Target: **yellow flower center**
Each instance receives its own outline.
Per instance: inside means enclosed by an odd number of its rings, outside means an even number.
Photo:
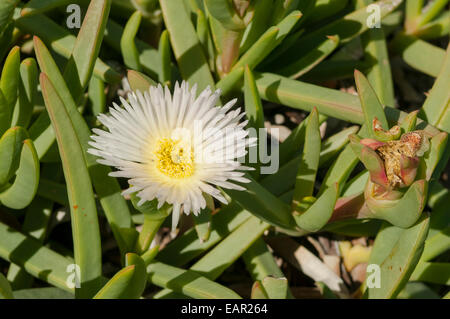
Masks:
[[[193,153],[192,149],[189,144],[180,140],[175,140],[168,138],[163,138],[158,143],[157,149],[155,153],[157,158],[157,167],[160,172],[172,178],[183,178],[191,176],[194,172]]]

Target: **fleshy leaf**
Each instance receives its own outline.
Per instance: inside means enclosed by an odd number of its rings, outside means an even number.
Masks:
[[[337,182],[335,184],[327,189],[306,211],[302,212],[297,216],[294,212],[294,218],[298,226],[301,228],[311,232],[315,232],[319,230],[326,225],[332,216],[336,201],[339,195],[339,191]]]
[[[386,174],[383,161],[374,150],[369,147],[362,144],[358,139],[356,135],[349,136],[351,146],[353,150],[370,173],[371,180],[375,183],[383,186],[388,187],[389,183]]]
[[[125,65],[129,68],[139,71],[141,70],[141,67],[139,59],[139,53],[135,43],[135,38],[139,28],[141,22],[142,16],[139,11],[135,11],[131,16],[127,22],[124,29],[120,42],[121,50]]]
[[[12,177],[19,166],[20,158],[21,150],[22,152],[23,141],[28,138],[28,134],[24,128],[18,127],[13,127],[4,133],[0,140],[0,188],[6,184]]]
[[[126,266],[113,277],[106,284],[94,297],[94,299],[138,299],[142,294],[146,285],[146,267],[142,258],[137,255],[129,252],[126,256]]]
[[[415,225],[407,229],[401,229],[394,226],[390,226],[381,231],[376,238],[372,253],[372,255],[377,254],[377,258],[371,256],[369,263],[375,263],[379,265],[381,269],[379,286],[368,289],[368,298],[373,299],[395,298],[404,286],[409,278],[416,265],[423,250],[424,244],[428,230],[430,218],[425,213]],[[384,235],[388,232],[393,234],[389,237]],[[366,280],[370,280],[369,276]],[[383,245],[384,241],[387,244]]]
[[[375,135],[373,122],[375,118],[379,121],[379,128],[385,130],[389,129],[388,123],[384,114],[383,107],[371,85],[365,76],[359,71],[355,70],[355,80],[361,104],[362,109],[364,114],[365,124],[368,129],[369,137],[376,138],[378,137]]]
[[[310,114],[307,120],[304,146],[300,161],[300,164],[296,176],[296,181],[294,189],[293,202],[293,207],[295,207],[300,200],[304,197],[313,195],[314,186],[320,157],[321,141],[319,126],[318,113],[315,107]]]
[[[142,93],[148,90],[150,86],[157,86],[157,83],[150,78],[144,74],[137,71],[132,70],[128,70],[127,76],[130,86],[133,91],[137,91],[138,89]]]
[[[84,91],[88,85],[94,69],[99,53],[101,45],[103,39],[111,5],[111,0],[98,0],[90,2],[81,27],[79,31],[71,54],[69,60],[64,69],[64,78],[75,102],[79,102]],[[116,74],[111,71],[109,76],[114,77]]]
[[[101,269],[101,249],[100,236],[96,206],[91,182],[82,149],[74,127],[64,104],[47,75],[41,72],[40,81],[46,106],[55,131],[64,171],[65,179],[68,186],[68,191],[72,221],[75,259],[76,264],[80,267],[81,277],[80,279],[81,287],[76,289],[76,294],[82,297],[92,297],[99,287],[100,283]]]
[[[1,272],[0,275],[0,299],[12,299],[14,298],[12,289],[9,282],[8,281]]]
[[[159,262],[154,262],[147,267],[148,277],[150,282],[160,287],[172,289],[176,292],[181,293],[194,298],[205,299],[241,299],[241,297],[232,290],[211,280],[208,279],[194,271],[186,270]]]
[[[366,204],[371,212],[360,217],[371,218],[379,218],[388,221],[394,225],[399,227],[406,228],[411,227],[419,218],[424,208],[426,202],[427,188],[427,182],[424,180],[418,180],[412,184],[401,198],[396,200],[388,199],[378,199],[372,196],[373,187],[369,185],[366,189],[365,194]]]
[[[268,297],[267,293],[264,288],[264,287],[261,282],[262,281],[255,281],[252,287],[251,294],[251,299],[268,299]]]
[[[12,185],[1,193],[0,194],[0,202],[4,205],[13,209],[22,209],[29,205],[35,196],[39,183],[39,175],[40,169],[38,156],[31,140],[29,139],[23,141],[23,145],[21,152],[19,167],[15,173],[16,177]]]

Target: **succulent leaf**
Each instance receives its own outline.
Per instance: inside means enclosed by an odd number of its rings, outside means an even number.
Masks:
[[[427,182],[424,180],[418,180],[409,187],[402,197],[398,199],[394,199],[387,197],[383,194],[378,196],[374,189],[375,185],[369,181],[364,194],[366,203],[369,211],[360,217],[371,218],[376,218],[385,220],[398,227],[407,228],[413,225],[417,221],[421,214],[426,203],[427,189]],[[395,196],[399,196],[397,192]]]
[[[398,139],[400,137],[401,131],[400,127],[396,125],[392,127],[388,130],[384,130],[379,120],[375,117],[373,120],[372,129],[376,139],[383,142],[394,140]]]
[[[371,148],[361,143],[359,139],[354,135],[349,136],[351,146],[353,150],[370,173],[370,177],[373,182],[383,186],[387,188],[389,185],[389,181],[386,175],[384,164],[382,160],[378,154]]]

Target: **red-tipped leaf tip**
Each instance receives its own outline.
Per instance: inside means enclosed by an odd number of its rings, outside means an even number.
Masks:
[[[327,35],[326,37],[330,40],[334,41],[332,42],[337,42],[339,41],[339,37],[336,35]]]

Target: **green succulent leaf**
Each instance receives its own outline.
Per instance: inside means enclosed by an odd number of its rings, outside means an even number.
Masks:
[[[144,41],[137,38],[135,38],[136,46],[139,52],[139,60],[143,70],[151,77],[156,79],[161,69],[160,61],[158,51],[153,47]],[[113,20],[109,19],[106,26],[105,38],[104,39],[107,44],[119,53],[121,52],[120,40],[122,37],[124,30],[121,25],[117,23]]]
[[[430,146],[428,152],[424,154],[423,159],[420,164],[419,169],[417,175],[429,181],[431,180],[434,172],[445,151],[445,147],[447,146],[448,136],[447,132],[442,132],[430,138]]]
[[[267,294],[269,299],[287,299],[289,289],[288,286],[288,282],[286,278],[281,278],[267,277],[262,280],[262,284]]]
[[[248,25],[244,33],[243,38],[241,42],[240,49],[240,54],[247,51],[259,38],[266,30],[270,22],[274,5],[273,3],[269,2],[260,1],[256,1],[253,5],[253,16],[252,20]]]
[[[254,137],[258,136],[260,129],[264,129],[264,114],[263,109],[262,102],[260,98],[252,72],[247,65],[245,69],[244,84],[244,100],[246,116],[248,120],[248,127],[255,129],[249,132],[254,135],[250,137]],[[265,143],[256,143],[258,144],[252,148],[254,149],[249,149],[249,158],[254,154],[256,164],[248,164],[256,169],[255,170],[252,175],[258,180],[260,172],[258,168],[260,161],[260,154],[266,154],[264,150],[260,148],[265,148]]]
[[[294,214],[294,218],[296,222],[299,227],[306,230],[310,232],[316,232],[326,225],[332,215],[335,204],[339,194],[338,184],[336,183],[334,186],[330,187],[306,209],[306,211],[302,212],[298,215]]]
[[[14,299],[13,292],[9,282],[8,281],[1,272],[0,274],[0,299]]]
[[[387,130],[389,129],[388,123],[385,115],[383,110],[383,106],[378,98],[376,93],[365,76],[359,71],[355,71],[355,80],[362,108],[364,114],[365,124],[368,129],[369,133],[369,137],[376,138],[377,136],[375,135],[373,121],[377,118],[382,129]]]
[[[438,262],[419,262],[411,275],[410,280],[413,281],[418,281],[442,285],[446,285],[446,286],[450,285],[450,280],[447,273],[450,273],[450,263]]]
[[[131,216],[127,205],[121,194],[121,189],[116,179],[108,176],[110,170],[108,167],[98,164],[95,156],[88,153],[89,144],[91,132],[86,122],[80,113],[64,80],[55,62],[52,58],[50,53],[43,43],[39,38],[35,37],[34,42],[37,57],[40,68],[46,74],[57,91],[58,98],[63,102],[63,106],[74,129],[75,137],[79,144],[82,151],[82,157],[85,161],[96,192],[110,224],[117,226],[113,229],[122,228],[127,228],[132,225]],[[53,132],[51,130],[47,139],[51,137]]]
[[[226,95],[231,91],[241,78],[244,70],[242,68],[248,65],[249,69],[253,69],[279,45],[292,30],[302,16],[299,11],[294,11],[285,18],[278,24],[269,28],[240,58],[234,65],[231,72],[228,74],[217,83],[217,87],[221,89],[224,95]]]
[[[170,87],[172,77],[171,56],[171,52],[168,30],[164,30],[161,35],[158,48],[159,54],[161,61],[161,70],[159,76],[159,82],[165,85],[169,85]]]
[[[394,88],[391,71],[388,52],[386,42],[384,28],[371,28],[361,35],[361,41],[364,48],[364,52],[365,58],[371,65],[367,72],[367,78],[373,87],[382,104],[395,107],[395,103]],[[358,4],[362,7],[372,4],[375,1],[369,0],[359,0]]]
[[[416,126],[417,120],[417,116],[419,111],[413,111],[406,116],[400,124],[401,132],[402,134],[410,132],[414,130]]]
[[[126,266],[115,275],[106,284],[94,297],[94,299],[138,299],[142,294],[146,285],[146,267],[143,259],[137,255],[129,252],[126,256]]]
[[[28,134],[26,130],[20,127],[14,127],[6,131],[0,139],[0,188],[2,187],[12,178],[19,166],[20,158],[24,141],[28,138]]]
[[[406,0],[405,9],[405,29],[408,30],[413,29],[416,27],[416,23],[422,11],[424,3],[424,0]]]
[[[421,39],[430,40],[443,37],[449,34],[450,30],[450,21],[449,19],[450,15],[450,11],[446,11],[441,14],[435,19],[413,31],[413,34]]]
[[[155,246],[149,249],[143,254],[142,253],[141,257],[147,267],[155,258],[159,251],[160,246],[156,245]]]
[[[0,136],[11,126],[11,122],[14,108],[18,95],[19,80],[20,64],[20,48],[16,45],[10,52],[5,60],[0,80],[0,89],[1,93],[0,100]]]
[[[405,288],[398,294],[397,299],[439,299],[440,297],[436,292],[425,284],[421,282],[408,282],[405,286]]]
[[[306,121],[302,121],[291,133],[280,145],[279,156],[279,161],[281,166],[286,163],[293,158],[293,157],[301,148],[304,142],[305,137],[306,125]],[[319,123],[322,124],[327,118],[319,113]]]
[[[230,234],[213,249],[192,266],[190,269],[199,273],[210,279],[215,279],[239,257],[247,250],[249,246],[255,242],[269,226],[268,224],[263,222],[255,217],[251,217]]]
[[[159,262],[154,262],[147,267],[148,277],[150,282],[160,287],[167,288],[190,297],[200,299],[240,299],[242,298],[230,289],[200,275],[196,272],[191,270],[186,270],[175,267]]]
[[[270,251],[267,245],[262,238],[258,238],[244,253],[243,258],[248,270],[252,276],[253,279],[257,281],[262,280],[268,276],[278,277],[276,278],[284,277],[283,273],[277,265],[274,257]]]
[[[42,197],[36,196],[26,210],[22,228],[22,232],[34,237],[41,242],[43,242],[49,230],[51,216],[53,208],[53,201]],[[11,264],[8,270],[7,278],[10,282],[14,290],[28,288],[32,286],[33,282],[33,277],[25,271],[25,269],[13,264]],[[40,174],[40,182],[43,176],[55,180],[59,180],[62,176],[62,171],[59,167],[47,164],[42,166]]]
[[[446,228],[427,238],[425,242],[425,245],[423,253],[421,257],[421,262],[425,262],[429,261],[443,253],[449,249],[450,245],[450,227],[446,227]]]
[[[350,135],[350,145],[352,149],[364,165],[369,172],[370,176],[372,182],[383,186],[388,187],[389,182],[386,173],[383,161],[377,153],[369,147],[361,143],[359,139],[356,135]]]
[[[421,14],[418,21],[418,25],[419,27],[425,24],[434,19],[446,6],[449,0],[436,0],[431,3],[427,6],[426,11]]]
[[[75,102],[79,102],[81,96],[88,85],[91,77],[98,57],[106,26],[106,22],[108,18],[111,5],[111,0],[99,0],[97,1],[91,1],[88,8],[81,27],[78,34],[71,54],[64,70],[64,78]],[[111,78],[117,76],[116,72],[107,70],[104,77]]]
[[[34,288],[15,290],[14,293],[14,299],[74,299],[74,296],[70,293],[63,290],[59,288],[53,287],[44,287],[42,288]]]
[[[284,63],[285,67],[289,66],[297,60],[299,56],[303,56],[315,48],[329,35],[337,35],[340,39],[340,43],[344,44],[369,29],[370,26],[368,18],[370,14],[370,10],[368,11],[365,7],[352,12],[343,17],[325,25],[321,28],[309,33],[304,36],[287,50],[280,58]],[[394,0],[383,0],[375,2],[378,6],[381,20],[400,5],[402,1]],[[314,12],[309,16],[314,18]]]
[[[92,114],[95,116],[106,111],[106,102],[105,85],[103,81],[95,76],[92,76],[89,83],[88,95],[91,107]]]
[[[208,19],[205,14],[202,10],[198,9],[196,12],[197,16],[196,27],[196,32],[200,42],[201,42],[205,56],[207,59],[211,70],[215,70],[215,50],[213,41],[211,35]]]
[[[63,102],[52,83],[46,74],[42,73],[40,77],[40,81],[47,110],[54,128],[57,140],[63,166],[65,179],[68,186],[68,193],[72,218],[75,262],[80,268],[80,281],[81,287],[76,290],[77,295],[81,297],[92,297],[100,286],[101,266],[101,247],[97,213],[92,186],[88,170],[80,143],[74,126]]]
[[[21,150],[20,161],[19,167],[15,173],[16,177],[11,185],[7,189],[0,193],[0,202],[4,205],[13,209],[22,209],[30,204],[36,194],[39,183],[39,175],[40,169],[38,156],[31,140],[27,139],[23,141],[23,146]]]
[[[356,134],[359,129],[359,126],[353,126],[346,128],[335,134],[329,137],[322,143],[319,162],[319,167],[322,167],[341,151],[346,145],[349,141],[349,136],[352,134]]]
[[[226,269],[232,264],[256,241],[269,226],[269,225],[255,217],[251,217],[230,234],[214,248],[192,266],[190,270],[200,274],[209,279],[214,280],[220,276],[223,272]],[[171,292],[167,290],[158,293],[157,297],[160,298]]]
[[[295,185],[296,179],[296,174],[298,171],[301,161],[301,156],[299,155],[293,158],[287,163],[281,166],[276,173],[264,177],[261,181],[261,185],[267,188],[267,189],[275,194],[281,194],[290,190]],[[319,167],[321,168],[328,164],[329,160],[335,155],[341,151],[348,142],[349,135],[355,133],[358,127],[350,127],[326,139],[322,144],[322,148],[320,154]],[[302,151],[302,144],[299,143],[298,151]],[[336,168],[336,173],[342,174],[343,172]],[[327,187],[332,186],[334,182],[331,182]],[[304,132],[303,135],[303,139],[301,143],[304,141]],[[345,166],[343,170],[348,170]],[[357,160],[356,155],[354,155],[355,159]],[[299,127],[303,124],[300,124]],[[286,139],[284,143],[286,143]]]
[[[195,230],[196,230],[198,237],[200,241],[204,242],[208,240],[211,232],[211,222],[212,212],[210,208],[206,207],[205,209],[201,210],[201,212],[196,216],[194,215]]]
[[[265,188],[251,178],[250,176],[246,175],[246,178],[251,179],[250,183],[246,184],[246,190],[240,191],[227,189],[225,192],[227,194],[242,206],[246,210],[250,212],[259,218],[275,226],[289,229],[295,227],[295,222],[291,214],[290,207],[272,194]]]
[[[208,9],[209,14],[221,23],[226,29],[233,30],[240,30],[245,28],[245,24],[239,15],[235,10],[230,2],[226,0],[205,0],[205,4]]]
[[[131,70],[129,70],[127,74],[127,78],[129,82],[130,86],[133,91],[137,91],[138,90],[142,92],[148,91],[151,85],[152,86],[157,86],[157,83],[150,78],[144,74],[137,71]]]
[[[28,127],[29,123],[30,123],[33,112],[35,97],[37,95],[38,81],[38,71],[36,61],[34,58],[28,58],[23,60],[20,66],[20,79],[18,91],[18,97],[16,105],[13,112],[12,121],[12,126],[17,126]]]
[[[251,294],[251,299],[268,299],[268,297],[267,293],[264,288],[264,287],[261,282],[262,281],[255,281],[255,282],[252,287]]]
[[[380,267],[380,284],[379,288],[368,288],[368,298],[372,299],[395,298],[405,285],[420,258],[428,230],[429,224],[429,218],[425,213],[415,225],[407,229],[402,229],[395,226],[389,226],[380,231],[375,241],[370,259],[368,264],[378,264]]]
[[[295,79],[300,77],[308,72],[330,55],[339,45],[339,38],[338,34],[333,36],[328,36],[316,47],[305,55],[301,56],[298,60],[286,67],[283,67],[278,70],[277,69],[277,73]]]
[[[390,50],[401,57],[409,66],[432,77],[437,77],[439,74],[445,58],[445,50],[418,38],[412,35],[408,35],[402,32],[398,32],[390,44]]]
[[[30,0],[30,1],[26,3],[24,7],[22,8],[21,13],[22,16],[28,15],[39,14],[47,12],[55,8],[73,3],[69,0]]]
[[[365,120],[360,101],[357,96],[339,91],[291,79],[270,73],[254,73],[260,95],[262,99],[294,108],[311,112],[314,105],[318,109],[319,113],[357,124],[363,124]],[[385,107],[384,111],[389,122],[396,124],[402,120],[408,114],[390,107]],[[418,120],[418,126],[432,135],[439,133],[438,130],[425,122]]]
[[[42,245],[37,239],[27,236],[16,230],[0,222],[0,234],[3,239],[0,243],[0,256],[4,259],[26,269],[28,273],[48,283],[71,293],[74,294],[74,289],[69,286],[66,282],[74,282],[67,276],[71,274],[66,271],[73,262],[70,258],[64,256]],[[29,251],[35,252],[30,256]]]
[[[120,45],[125,65],[129,68],[137,71],[141,71],[141,67],[139,57],[139,52],[136,46],[135,42],[135,38],[140,26],[142,17],[141,13],[137,10],[129,19],[126,24],[120,41]]]
[[[182,76],[192,85],[197,82],[200,91],[207,87],[205,86],[215,87],[213,78],[209,69],[208,63],[203,52],[199,39],[186,11],[184,6],[180,6],[178,2],[166,0],[161,0],[160,3],[165,24],[170,36],[171,44],[175,56]]]
[[[444,116],[448,112],[450,100],[450,94],[448,88],[448,80],[450,77],[450,44],[447,48],[447,52],[439,74],[426,100],[421,109],[419,114],[431,124],[450,133],[450,126],[444,125]]]
[[[17,6],[20,1],[18,0],[5,0],[0,3],[0,34],[3,32],[5,27],[7,26],[8,22],[12,17],[13,16],[15,7]]]
[[[258,129],[264,127],[264,115],[262,103],[256,85],[253,74],[251,70],[247,65],[245,68],[244,94],[245,98],[245,109],[246,115],[249,121],[249,126]]]
[[[346,181],[349,177],[351,173],[358,163],[359,161],[358,157],[352,149],[352,145],[347,145],[343,150],[338,156],[329,169],[326,174],[319,190],[318,196],[320,196],[327,188],[331,187],[334,183],[338,183],[340,189],[342,189]]]
[[[77,38],[73,35],[65,28],[60,26],[52,20],[41,14],[26,16],[16,20],[17,27],[24,31],[39,37],[53,50],[61,56],[67,59],[71,57],[73,51],[76,46]],[[120,75],[99,58],[97,58],[94,65],[94,74],[100,78],[105,82],[113,84],[120,82]],[[98,36],[103,35],[98,33]],[[84,75],[87,75],[87,71]],[[90,77],[86,78],[89,80]]]
[[[411,185],[401,199],[395,200],[371,198],[366,197],[366,204],[371,212],[361,217],[370,218],[379,218],[388,221],[394,225],[403,228],[409,228],[418,220],[422,213],[426,202],[427,188],[427,182],[424,180],[418,180]]]
[[[349,0],[334,1],[336,0],[316,0],[313,7],[309,16],[307,21],[310,23],[316,23],[332,16],[338,13],[347,6]]]
[[[170,243],[158,255],[158,260],[165,263],[179,267],[184,265],[197,257],[215,245],[222,240],[247,220],[248,220],[251,214],[242,210],[240,206],[235,203],[231,203],[212,216],[211,225],[211,232],[208,240],[202,243],[198,238],[197,232],[192,228]]]
[[[304,147],[300,160],[300,164],[296,176],[293,199],[293,206],[295,210],[297,203],[301,201],[303,197],[311,196],[313,195],[314,185],[318,168],[321,148],[321,139],[319,127],[319,122],[317,109],[315,107],[308,117],[306,127]]]

